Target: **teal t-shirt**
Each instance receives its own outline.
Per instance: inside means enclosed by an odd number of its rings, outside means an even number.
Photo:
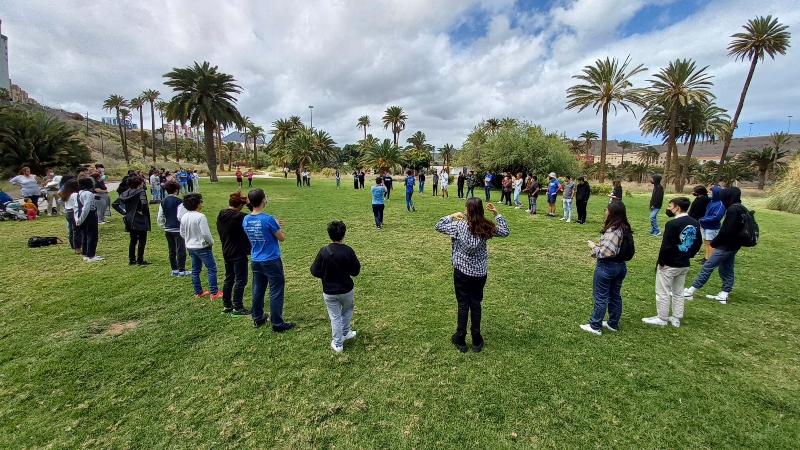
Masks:
[[[372,204],[384,204],[384,193],[386,192],[386,188],[381,185],[376,185],[371,187],[372,199]]]

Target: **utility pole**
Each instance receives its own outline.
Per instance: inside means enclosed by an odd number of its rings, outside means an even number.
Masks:
[[[87,138],[89,135],[89,113],[87,110],[86,117],[86,132]]]

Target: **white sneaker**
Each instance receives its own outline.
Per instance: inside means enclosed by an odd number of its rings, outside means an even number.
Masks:
[[[668,322],[673,326],[677,328],[678,327],[680,327],[681,321],[680,319],[672,316],[671,315],[668,319]]]
[[[727,300],[728,296],[723,294],[721,291],[719,294],[713,295],[706,295],[707,298],[719,301],[722,304],[727,304]]]
[[[687,288],[685,288],[683,293],[685,301],[686,300],[693,300],[693,293]]]
[[[530,213],[532,211],[530,209],[526,209],[525,211],[526,213]]]
[[[352,330],[344,336],[344,341],[352,339],[355,337],[356,337],[357,333],[355,330]]]
[[[582,329],[596,335],[602,335],[602,331],[600,330],[594,330],[591,326],[590,324],[581,324],[580,327]]]
[[[85,256],[82,257],[83,261],[89,261],[90,258],[89,258]]]
[[[567,220],[565,219],[567,218],[563,217],[558,220],[562,221]]]
[[[571,219],[567,219],[566,221],[567,223],[571,222]]]
[[[644,318],[642,320],[644,323],[652,325],[665,326],[669,323],[666,321],[657,316],[652,317]]]
[[[521,209],[521,207],[519,206],[515,206],[515,209]]]
[[[343,351],[343,346],[336,346],[334,341],[332,339],[331,344],[331,348],[337,353],[342,353]]]
[[[95,262],[104,260],[104,258],[99,256],[95,256],[95,257],[87,259],[86,261],[89,262]]]
[[[607,321],[603,321],[602,324],[603,327],[611,331],[616,332],[619,330],[615,328],[613,328],[610,326],[609,326]]]

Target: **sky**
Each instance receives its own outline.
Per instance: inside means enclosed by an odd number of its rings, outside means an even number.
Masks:
[[[460,148],[471,129],[483,119],[511,117],[543,125],[547,130],[574,137],[587,130],[600,133],[601,120],[594,110],[566,110],[566,89],[577,82],[571,77],[599,59],[630,57],[633,65],[642,64],[649,69],[633,78],[635,87],[646,87],[653,74],[676,58],[691,58],[711,74],[718,105],[733,115],[750,64],[726,55],[731,34],[742,31],[742,24],[760,15],[775,15],[794,34],[800,32],[800,11],[795,0],[491,0],[383,0],[229,1],[185,0],[95,0],[91,1],[5,0],[0,5],[1,32],[9,38],[9,69],[12,79],[39,102],[96,117],[108,116],[101,104],[112,93],[131,99],[147,89],[158,89],[167,100],[173,93],[164,84],[163,73],[207,60],[235,78],[243,91],[237,98],[240,112],[268,130],[274,120],[297,114],[308,124],[313,104],[313,126],[328,131],[340,146],[364,138],[357,126],[358,117],[368,114],[373,125],[367,131],[379,138],[392,138],[380,121],[387,106],[400,105],[408,116],[401,142],[419,130],[438,148],[448,143]],[[800,85],[797,81],[800,53],[799,34],[785,56],[765,60],[757,66],[735,136],[757,135],[787,130],[793,114],[792,132],[800,132]],[[657,143],[658,138],[641,136],[637,126],[642,110],[609,117],[609,139]]]

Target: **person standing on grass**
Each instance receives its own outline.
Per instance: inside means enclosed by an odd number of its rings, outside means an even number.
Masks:
[[[441,171],[439,179],[440,183],[440,187],[441,193],[442,198],[449,198],[448,185],[449,187],[449,173],[443,168]]]
[[[643,318],[642,321],[647,324],[662,326],[669,324],[679,328],[684,312],[684,300],[683,291],[690,264],[690,259],[696,255],[702,243],[702,239],[699,222],[690,216],[686,212],[690,206],[690,200],[685,197],[677,197],[669,201],[666,216],[675,218],[666,223],[661,245],[657,260],[656,277],[656,300],[657,316]],[[672,307],[672,315],[670,315],[670,303]]]
[[[144,255],[147,239],[147,234],[151,229],[151,220],[148,200],[146,194],[144,179],[137,176],[128,177],[127,183],[128,189],[117,198],[112,206],[122,215],[126,230],[129,234],[129,265],[137,265],[141,266],[152,264],[144,259]],[[124,209],[119,207],[124,204]]]
[[[599,244],[589,240],[588,244],[591,250],[591,256],[597,259],[593,282],[594,309],[587,324],[581,324],[579,328],[597,335],[602,335],[602,326],[611,331],[617,332],[622,311],[621,287],[627,273],[627,264],[619,255],[625,233],[633,233],[627,218],[625,205],[621,202],[613,202],[607,205],[605,222],[601,232],[603,233]],[[608,310],[608,321],[602,320]]]
[[[481,333],[482,309],[481,305],[488,272],[488,254],[486,242],[494,236],[505,237],[509,235],[509,229],[505,218],[501,216],[493,204],[488,203],[486,207],[496,218],[496,224],[485,218],[481,198],[474,197],[467,199],[465,213],[457,212],[441,218],[435,226],[436,230],[451,237],[452,245],[452,257],[454,288],[458,305],[456,333],[452,335],[451,341],[460,352],[467,352],[466,329],[468,320],[471,319],[472,350],[479,353],[483,348],[485,343]]]
[[[722,304],[726,304],[733,287],[735,278],[734,268],[735,264],[735,256],[742,246],[742,242],[739,236],[745,225],[745,217],[748,213],[747,209],[741,204],[741,190],[736,187],[729,187],[719,191],[719,198],[726,210],[723,221],[718,233],[709,245],[715,250],[703,265],[699,273],[690,287],[684,290],[684,297],[689,300],[693,299],[694,293],[705,285],[714,269],[719,267],[719,275],[722,281],[722,289],[720,293],[715,295],[706,295],[706,297],[718,301]]]
[[[29,197],[34,205],[38,216],[39,212],[38,202],[41,195],[41,190],[39,186],[39,180],[36,175],[32,175],[29,166],[22,166],[17,176],[10,179],[10,184],[21,187],[21,195],[24,197]]]
[[[466,198],[470,198],[475,196],[474,191],[475,187],[477,184],[477,179],[475,175],[474,170],[470,170],[466,178],[467,189],[466,194]]]
[[[589,184],[582,175],[576,179],[578,182],[576,187],[575,198],[578,220],[577,218],[577,223],[581,224],[585,224],[587,215],[587,209],[589,197],[591,196],[591,189]]]
[[[339,170],[337,169],[335,173],[335,176],[336,186],[338,190],[340,187],[341,176]]]
[[[196,300],[210,293],[210,299],[223,298],[223,292],[218,290],[217,265],[212,249],[214,242],[206,216],[201,213],[203,206],[202,194],[196,193],[184,195],[183,206],[187,211],[180,219],[180,234],[185,241],[192,263],[191,279]],[[203,290],[200,277],[204,264],[207,269],[208,290]]]
[[[524,181],[522,177],[522,173],[518,172],[515,179],[513,181],[513,185],[514,199],[515,209],[522,209],[522,203],[519,199],[520,194],[521,194]]]
[[[295,171],[297,188],[298,187],[302,187],[302,175],[300,170],[298,166]]]
[[[289,166],[284,166],[283,171],[285,180],[286,179],[288,179]]]
[[[384,186],[386,189],[385,197],[388,201],[390,199],[390,195],[393,185],[393,179],[391,174],[389,170],[386,170],[383,175],[384,181]]]
[[[181,186],[181,193],[188,193],[188,173],[181,167],[179,167],[179,171],[177,172],[178,180]]]
[[[576,184],[572,180],[570,175],[565,175],[565,182],[563,186],[563,215],[560,220],[564,220],[567,222],[571,222],[572,217],[573,213],[573,204],[576,188]]]
[[[650,181],[653,186],[649,208],[650,208],[650,219],[651,227],[650,234],[654,236],[660,236],[661,234],[657,218],[659,212],[663,204],[664,190],[661,184],[662,178],[661,174],[654,174]]]
[[[561,185],[556,176],[555,172],[551,172],[548,176],[549,178],[549,182],[547,192],[547,199],[549,211],[547,215],[549,217],[554,217],[556,208],[555,205],[557,197],[558,192],[562,189]]]
[[[357,190],[359,189],[359,174],[358,170],[354,170],[352,174],[353,178],[354,185],[354,189]]]
[[[240,190],[242,187],[242,178],[243,174],[241,170],[238,167],[235,173],[235,175],[238,187]],[[299,185],[299,176],[298,178],[298,187]]]
[[[149,180],[151,188],[151,198],[154,200],[163,200],[162,193],[160,178],[157,172],[154,171],[150,176]]]
[[[381,229],[384,217],[384,197],[387,189],[383,185],[384,179],[380,175],[376,179],[376,185],[371,188],[372,202],[372,208],[375,222],[378,229]]]
[[[251,311],[243,306],[243,300],[244,290],[248,281],[248,257],[251,251],[251,245],[242,225],[247,214],[241,211],[248,202],[248,198],[238,191],[229,196],[229,207],[220,211],[217,218],[216,224],[222,247],[225,270],[225,278],[223,284],[223,313],[228,313],[235,317],[251,315]]]
[[[415,211],[414,205],[412,201],[412,197],[416,180],[411,169],[408,169],[406,173],[407,175],[404,181],[406,193],[406,204],[408,212]]]
[[[51,167],[47,167],[45,170],[46,174],[43,183],[43,187],[46,191],[46,205],[45,209],[48,216],[55,215],[59,215],[60,206],[57,200],[58,198],[57,194],[59,186],[60,177],[56,175]]]
[[[351,277],[359,275],[361,267],[359,259],[351,247],[342,243],[346,232],[346,224],[341,221],[333,221],[327,227],[328,235],[332,242],[320,250],[310,268],[311,275],[322,280],[323,296],[331,323],[332,335],[331,348],[337,353],[342,353],[344,342],[355,337],[357,332],[351,329],[351,321],[354,308],[354,284]]]
[[[527,189],[529,202],[529,208],[526,212],[532,215],[537,214],[537,208],[538,196],[541,188],[538,182],[538,177],[533,174],[530,178],[530,184]]]
[[[280,225],[275,217],[264,212],[267,201],[267,197],[262,189],[255,189],[248,192],[248,199],[253,209],[252,213],[245,217],[242,224],[251,244],[253,285],[252,290],[252,306],[251,313],[256,329],[271,320],[273,332],[283,332],[295,328],[296,322],[285,322],[283,316],[285,279],[279,243],[284,241],[285,237]],[[269,286],[269,302],[271,315],[264,312],[264,302],[267,286]]]
[[[365,178],[366,174],[364,170],[362,169],[361,169],[358,175],[359,189],[365,189]]]
[[[183,200],[177,196],[181,186],[173,180],[165,183],[164,189],[169,194],[160,202],[157,217],[157,225],[165,230],[165,235],[168,246],[169,259],[171,268],[171,275],[181,277],[192,274],[185,269],[186,257],[186,249],[185,242],[180,233],[181,217],[187,212],[183,205]]]
[[[71,175],[64,175],[62,179],[69,177],[59,191],[59,195],[64,205],[64,212],[67,221],[68,235],[68,240],[72,249],[78,254],[82,254],[82,236],[81,231],[75,223],[75,216],[74,212],[77,207],[77,196],[80,191],[79,181]]]
[[[419,184],[419,193],[422,194],[424,193],[425,178],[426,178],[424,171],[425,170],[421,170],[418,176]]]
[[[493,177],[492,171],[488,169],[484,178],[485,188],[485,201],[488,203],[490,200],[490,194]]]
[[[718,234],[721,227],[721,222],[726,213],[726,209],[720,198],[720,192],[724,189],[719,186],[715,186],[711,188],[712,194],[703,216],[698,220],[701,226],[705,245],[705,256],[699,261],[702,265],[710,258],[714,250],[711,243]]]
[[[194,188],[194,192],[199,193],[200,191],[199,187],[199,183],[200,177],[198,172],[196,168],[192,175],[192,181]]]
[[[109,192],[102,178],[103,176],[100,172],[94,171],[90,176],[93,180],[95,184],[94,192],[96,193],[96,197],[98,220],[98,224],[104,224],[108,223],[107,218],[111,216],[111,202]]]
[[[513,188],[513,179],[509,171],[504,177],[502,181],[501,203],[507,206],[512,206],[511,199],[511,192]]]
[[[252,185],[253,173],[252,169],[248,169],[247,173],[246,171],[246,176],[248,180],[248,187],[252,189]]]
[[[612,192],[608,195],[609,199],[609,203],[613,201],[622,201],[623,192],[620,180],[612,180],[612,188],[613,186]]]
[[[464,171],[460,171],[458,176],[457,179],[457,195],[459,199],[463,199],[464,197],[464,186],[466,177],[465,176],[463,172]]]
[[[688,215],[699,222],[701,218],[705,216],[707,208],[712,199],[708,196],[708,191],[704,185],[698,185],[693,188],[692,195],[695,197],[690,206],[688,213]]]
[[[438,196],[439,176],[439,172],[434,169],[433,173],[432,182],[432,196]]]
[[[80,234],[82,241],[80,246],[82,250],[83,260],[89,262],[96,262],[105,259],[95,254],[98,243],[99,231],[94,189],[94,182],[91,178],[85,177],[79,180],[80,191],[76,196],[76,206],[73,210],[76,225],[80,230]]]

